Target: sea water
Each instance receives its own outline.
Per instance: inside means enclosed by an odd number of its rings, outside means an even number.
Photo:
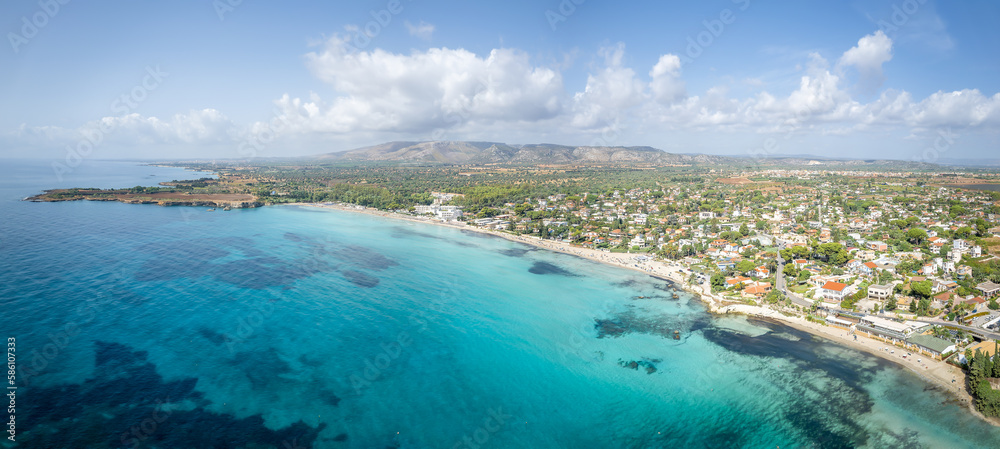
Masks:
[[[229,211],[100,202],[28,203],[20,199],[53,187],[126,187],[205,175],[126,162],[90,161],[57,178],[47,163],[9,161],[0,167],[0,337],[17,339],[16,447],[161,448],[382,448],[939,447],[1000,447],[1000,431],[975,417],[943,391],[891,363],[778,324],[709,314],[699,300],[669,283],[634,272],[457,229],[302,206],[281,206]]]

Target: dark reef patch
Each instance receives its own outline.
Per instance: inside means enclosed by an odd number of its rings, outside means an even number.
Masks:
[[[283,238],[299,247],[304,253],[300,257],[287,260],[269,255],[253,246],[253,241],[245,238],[210,240],[203,239],[144,245],[138,248],[155,256],[147,260],[134,276],[139,281],[157,281],[212,276],[215,280],[248,289],[265,289],[273,287],[289,288],[294,282],[317,274],[341,270],[344,265],[377,272],[399,265],[399,263],[372,249],[356,245],[343,246],[330,242],[291,232],[285,232]],[[345,270],[343,275],[357,285],[370,288],[378,284],[379,279],[356,270]],[[244,256],[234,260],[216,261],[234,253]],[[343,262],[331,262],[331,256]]]
[[[612,283],[613,286],[623,288],[634,288],[641,283],[639,280],[633,279],[628,279],[623,281],[619,282]]]
[[[747,447],[743,433],[739,431],[717,430],[706,435],[701,443],[708,448],[728,448]]]
[[[379,284],[379,279],[370,275],[360,272],[349,270],[342,271],[342,273],[350,282],[358,286],[368,288],[373,288]]]
[[[134,276],[136,280],[144,282],[157,281],[163,281],[182,278],[194,278],[205,276],[211,265],[204,261],[192,260],[188,260],[181,257],[168,256],[146,260],[143,264],[137,271]]]
[[[289,262],[273,257],[260,257],[232,261],[221,264],[213,264],[211,268],[216,280],[245,288],[260,289],[277,286],[285,286],[299,279],[305,278],[320,272],[332,271],[334,268],[324,261],[320,260],[301,260]]]
[[[597,338],[610,338],[619,337],[629,333],[641,333],[655,335],[675,340],[675,331],[679,331],[679,336],[684,338],[690,333],[707,327],[710,319],[699,314],[693,317],[680,317],[672,315],[640,316],[632,310],[628,310],[604,319],[595,319],[595,329],[597,333]]]
[[[873,380],[877,372],[889,363],[860,352],[851,357],[826,356],[824,348],[834,344],[813,338],[809,333],[765,320],[749,319],[751,324],[773,330],[768,333],[754,337],[741,333],[713,327],[705,329],[703,333],[706,339],[732,352],[763,358],[781,358],[795,365],[795,377],[822,376],[828,380],[821,382],[802,381],[786,385],[792,398],[797,398],[785,408],[781,418],[791,424],[816,447],[831,448],[866,446],[871,436],[858,421],[858,417],[871,412],[875,402],[863,386]],[[787,334],[800,339],[796,344],[789,344],[787,337],[778,334]],[[905,441],[906,436],[900,433],[898,441]],[[873,362],[878,368],[872,370]],[[874,447],[889,447],[881,444]]]
[[[498,251],[500,254],[511,257],[522,257],[533,251],[537,251],[537,249],[533,247],[529,247],[527,248],[513,248],[501,250]]]
[[[558,275],[572,277],[577,277],[578,275],[571,272],[551,263],[542,261],[536,261],[528,271],[531,273],[541,275]]]
[[[290,232],[286,232],[283,236],[284,239],[294,242],[307,242],[308,238],[299,234],[294,233]]]
[[[609,319],[595,319],[595,328],[599,334],[597,338],[614,337],[621,336],[628,332],[628,331],[620,321]]]
[[[308,354],[302,354],[298,359],[300,363],[311,368],[318,368],[324,365],[324,360],[320,358],[311,356]]]
[[[153,255],[136,271],[135,279],[144,282],[213,276],[216,280],[245,288],[260,289],[279,286],[286,286],[295,281],[320,272],[328,272],[337,269],[323,259],[324,244],[304,236],[286,232],[284,239],[301,244],[310,250],[308,256],[288,261],[269,256],[254,246],[252,240],[245,238],[198,239],[141,245],[136,249]],[[213,263],[218,259],[228,256],[236,252],[245,258],[219,263]]]
[[[424,238],[440,240],[445,240],[444,238],[427,233],[420,232],[410,228],[411,227],[396,227],[392,229],[391,237],[396,238],[401,238],[410,237],[414,236]]]
[[[200,327],[198,330],[199,335],[215,345],[220,345],[226,342],[226,337],[222,334],[212,329],[205,327]]]
[[[293,371],[290,364],[284,360],[275,348],[270,347],[265,350],[242,351],[235,354],[229,362],[233,367],[246,375],[254,389],[262,391],[271,386],[270,384],[279,380],[283,374],[288,374]]]
[[[360,267],[373,270],[382,270],[399,265],[397,262],[372,249],[355,245],[349,245],[338,251],[335,255],[337,258]]]
[[[221,241],[217,242],[209,239],[193,239],[171,242],[157,242],[140,245],[137,249],[142,252],[151,254],[158,258],[189,261],[207,261],[217,259],[229,255],[230,251],[224,249],[225,243]]]
[[[657,368],[656,364],[663,361],[660,359],[650,359],[644,358],[640,360],[625,360],[619,359],[618,364],[623,367],[628,369],[637,370],[641,368],[648,374],[652,374],[656,372]]]
[[[703,333],[706,339],[726,349],[737,353],[761,357],[774,357],[785,358],[808,370],[821,370],[841,380],[854,389],[861,390],[863,385],[872,380],[877,371],[870,368],[870,363],[875,363],[880,368],[885,367],[888,362],[860,352],[853,359],[846,362],[843,358],[824,357],[818,348],[833,344],[815,338],[809,333],[765,320],[750,319],[747,321],[756,326],[768,328],[771,332],[755,337],[714,327],[706,328]],[[777,334],[787,334],[799,339],[798,344],[789,344],[788,339]],[[861,408],[861,413],[868,410]]]
[[[32,400],[20,403],[18,418],[32,424],[17,434],[20,447],[149,447],[220,448],[239,447],[280,448],[293,447],[310,448],[325,425],[313,428],[300,421],[282,429],[272,430],[266,427],[260,414],[238,419],[231,415],[207,411],[211,403],[195,390],[197,378],[185,378],[167,382],[160,376],[145,351],[136,351],[126,345],[113,342],[95,341],[95,373],[82,383],[44,387],[24,387],[24,394]],[[171,406],[183,402],[196,405],[193,409],[176,410]],[[136,434],[133,429],[143,429]]]
[[[665,283],[657,283],[653,284],[653,288],[662,291],[667,292],[672,294],[675,293],[679,293],[678,291],[679,289],[674,286],[672,282],[669,281]],[[656,278],[659,279],[661,278]]]
[[[330,405],[334,406],[338,406],[341,398],[329,390],[324,388],[320,388],[317,392],[318,399]]]
[[[864,446],[866,438],[866,433],[860,426],[854,425],[855,429],[834,429],[834,424],[846,424],[842,422],[830,422],[829,417],[816,414],[803,408],[800,410],[787,410],[783,415],[783,419],[790,423],[812,442],[812,447],[836,449],[842,448],[846,449]],[[860,437],[863,441],[855,441]]]

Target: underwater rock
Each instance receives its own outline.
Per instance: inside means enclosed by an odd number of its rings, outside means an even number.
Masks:
[[[632,360],[626,361],[619,359],[619,365],[627,369],[637,370],[641,367],[645,370],[646,374],[652,374],[656,372],[657,368],[655,364],[661,362],[661,359],[654,359]]]
[[[534,263],[532,267],[528,271],[534,274],[544,275],[551,274],[572,277],[580,276],[553,264],[541,261],[539,261]]]

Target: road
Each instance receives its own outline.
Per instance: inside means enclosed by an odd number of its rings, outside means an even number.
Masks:
[[[794,293],[788,290],[784,280],[783,271],[784,261],[780,254],[777,257],[777,269],[775,287],[782,292],[796,305],[806,307],[812,307],[813,302]]]
[[[988,331],[982,328],[973,327],[961,325],[950,322],[938,320],[933,321],[929,320],[911,320],[917,322],[938,325],[957,328],[976,333],[982,336],[997,340],[1000,340],[1000,334]]]
[[[777,257],[777,269],[775,286],[778,290],[783,292],[793,303],[800,306],[810,307],[814,304],[807,299],[797,295],[788,290],[784,278],[782,270],[783,270],[784,261],[780,254]],[[947,326],[961,329],[978,334],[978,335],[996,340],[1000,340],[1000,333],[991,332],[981,328],[966,326],[940,320],[930,321],[932,320],[910,320],[922,323]],[[835,312],[841,310],[834,308]]]

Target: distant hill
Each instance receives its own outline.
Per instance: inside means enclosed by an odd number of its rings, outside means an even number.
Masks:
[[[572,146],[553,144],[512,145],[496,142],[454,141],[430,141],[426,142],[391,142],[352,150],[316,155],[312,159],[367,162],[412,162],[450,164],[510,164],[514,165],[613,164],[629,165],[633,164],[668,165],[715,165],[764,166],[845,167],[858,168],[866,166],[883,169],[927,169],[935,165],[916,162],[887,160],[834,160],[803,155],[762,158],[670,153],[648,146],[623,147],[619,146]]]

